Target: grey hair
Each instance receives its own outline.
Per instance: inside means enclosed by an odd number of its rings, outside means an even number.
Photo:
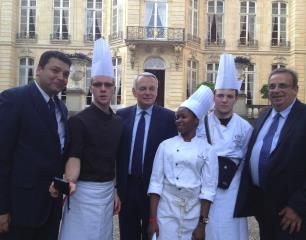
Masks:
[[[148,72],[144,72],[140,74],[136,76],[136,77],[133,82],[133,88],[136,89],[137,82],[138,82],[141,77],[151,77],[155,79],[157,83],[157,87],[158,85],[158,80],[156,76],[152,73]]]

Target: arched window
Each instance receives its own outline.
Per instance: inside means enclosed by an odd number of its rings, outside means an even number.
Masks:
[[[166,67],[164,61],[160,58],[156,57],[152,57],[148,59],[147,59],[144,64],[144,69],[165,69]]]

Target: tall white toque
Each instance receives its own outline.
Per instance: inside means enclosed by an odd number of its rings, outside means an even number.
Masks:
[[[214,102],[213,99],[213,94],[212,90],[208,87],[203,85],[201,85],[191,96],[180,105],[180,107],[185,107],[189,109],[196,115],[199,120],[202,120],[211,108]]]
[[[109,45],[104,39],[100,38],[101,39],[96,40],[94,44],[93,57],[92,61],[91,76],[92,78],[98,76],[105,76],[109,77],[114,78],[114,71],[112,63],[112,57]]]
[[[241,87],[242,81],[237,79],[237,72],[235,63],[233,55],[229,54],[222,54],[220,59],[217,77],[215,87],[215,89],[235,89],[239,91]]]

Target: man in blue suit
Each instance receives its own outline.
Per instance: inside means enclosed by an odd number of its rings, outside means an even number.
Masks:
[[[71,63],[68,57],[63,53],[56,51],[48,51],[43,53],[39,61],[36,72],[36,80],[31,84],[3,91],[0,96],[0,147],[1,151],[0,158],[0,239],[17,240],[56,240],[61,216],[61,198],[51,198],[49,190],[53,177],[62,177],[64,166],[63,154],[66,137],[67,107],[55,96],[66,87]]]
[[[120,155],[117,167],[118,175],[118,191],[122,206],[119,217],[120,227],[120,236],[122,240],[136,240],[147,239],[147,231],[149,219],[149,199],[147,192],[151,174],[154,157],[159,144],[164,140],[177,135],[174,112],[154,104],[157,96],[158,81],[155,75],[146,72],[137,76],[134,82],[132,91],[137,100],[137,105],[118,110],[117,114],[122,117],[124,125]]]
[[[246,156],[246,162],[242,174],[235,210],[235,216],[239,217],[255,215],[260,227],[260,240],[306,240],[306,149],[305,145],[306,139],[306,106],[297,99],[298,85],[298,79],[296,73],[289,69],[276,69],[270,74],[268,83],[269,91],[269,98],[271,102],[272,108],[260,116],[256,122],[253,133],[250,140],[248,150]]]

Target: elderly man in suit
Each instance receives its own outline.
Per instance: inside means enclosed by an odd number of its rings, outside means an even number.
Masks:
[[[64,169],[63,149],[66,141],[67,110],[63,103],[55,96],[65,88],[68,81],[69,71],[71,63],[65,54],[57,51],[46,51],[41,57],[36,70],[36,80],[31,84],[3,91],[0,96],[0,147],[1,151],[0,158],[0,238],[11,240],[36,240],[40,239],[49,240],[56,240],[61,216],[61,198],[51,198],[49,191],[49,187],[54,177],[61,177]]]
[[[164,140],[177,135],[174,112],[161,107],[154,104],[157,96],[158,81],[155,75],[146,72],[137,76],[134,82],[132,91],[137,100],[137,105],[118,110],[117,114],[122,117],[124,128],[121,146],[121,150],[117,168],[118,172],[118,191],[122,206],[119,217],[120,227],[120,235],[122,240],[134,240],[147,239],[147,230],[149,218],[149,199],[147,192],[151,174],[154,157],[159,144]]]
[[[246,216],[255,215],[259,223],[261,240],[306,240],[306,234],[306,149],[305,145],[306,137],[306,106],[297,99],[298,85],[298,81],[296,73],[289,69],[276,69],[270,74],[268,83],[269,91],[269,96],[272,106],[270,110],[262,114],[257,121],[250,141],[248,151],[246,157],[246,164],[243,172],[236,204],[235,212],[235,216]]]

